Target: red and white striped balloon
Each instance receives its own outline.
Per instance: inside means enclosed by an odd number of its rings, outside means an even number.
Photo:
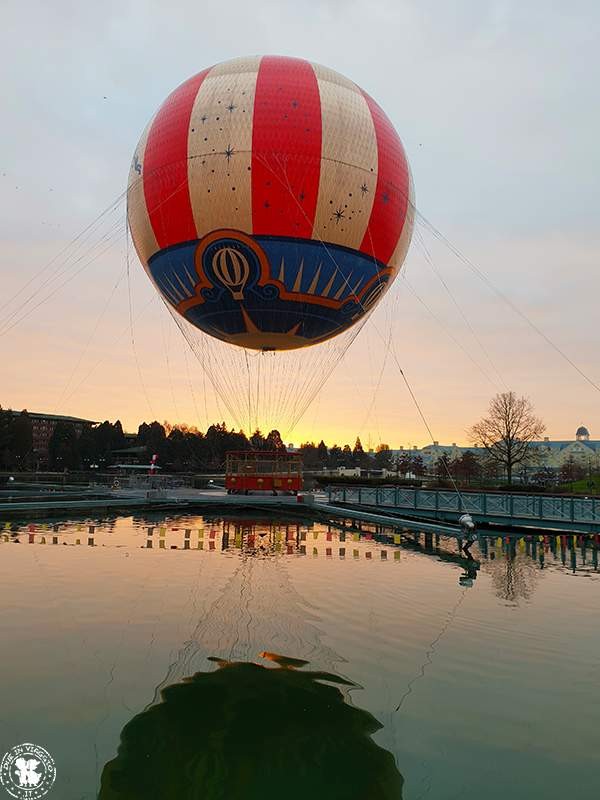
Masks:
[[[184,243],[200,241],[217,231],[238,232],[253,237],[288,237],[290,241],[310,240],[353,251],[374,261],[386,276],[378,294],[365,277],[362,290],[354,289],[361,271],[342,277],[353,286],[337,292],[323,271],[304,272],[287,283],[288,275],[279,263],[269,265],[275,283],[279,279],[285,301],[312,302],[326,306],[352,298],[378,297],[398,273],[410,243],[413,220],[413,189],[410,171],[400,138],[380,106],[357,85],[329,68],[293,57],[256,56],[236,59],[205,69],[182,84],[168,97],[149,124],[136,149],[130,173],[128,203],[131,232],[139,257],[156,284],[160,282],[148,263],[155,255]],[[187,275],[176,268],[166,276],[174,291],[159,287],[172,305],[189,318],[188,311],[207,284],[205,275],[196,276],[193,261],[186,263]],[[253,310],[246,305],[241,310],[246,327]],[[253,318],[253,335],[265,329]],[[232,261],[229,272],[239,271]]]

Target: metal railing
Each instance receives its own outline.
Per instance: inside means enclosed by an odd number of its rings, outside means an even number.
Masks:
[[[581,523],[587,527],[596,524],[600,527],[600,499],[520,494],[510,494],[465,492],[461,494],[451,491],[395,487],[329,487],[328,494],[330,503],[343,503],[418,512],[420,516],[444,517],[450,513],[468,512],[480,520],[501,521],[514,521],[519,520],[539,522]]]

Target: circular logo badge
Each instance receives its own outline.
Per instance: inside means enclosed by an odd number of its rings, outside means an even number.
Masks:
[[[30,743],[23,743],[12,748],[5,753],[0,764],[0,782],[4,788],[11,796],[20,800],[37,800],[45,796],[51,789],[56,777],[56,769],[54,761],[50,755],[43,747]]]

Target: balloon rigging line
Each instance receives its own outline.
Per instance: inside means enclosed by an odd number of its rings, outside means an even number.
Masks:
[[[371,401],[364,420],[358,431],[358,437],[360,435],[367,424],[372,412],[382,380],[386,365],[391,345],[392,334],[392,330],[390,326],[387,343],[385,348],[383,361],[380,369],[377,382],[373,390]]]
[[[321,390],[316,394],[314,404],[315,411],[310,429],[310,441],[314,441],[314,432],[316,424],[317,416],[319,415],[321,404]]]
[[[78,234],[60,251],[36,273],[27,280],[16,293],[6,300],[0,307],[0,312],[8,306],[24,291],[48,269],[49,269],[56,260],[61,256],[92,228],[107,214],[113,210],[123,198],[127,192],[126,188],[118,197]]]
[[[0,331],[0,336],[4,336],[8,333],[41,306],[57,294],[65,286],[73,280],[86,269],[95,261],[113,247],[118,241],[118,239],[105,243],[106,246],[93,256],[89,261],[85,262],[76,272],[66,279],[45,297],[32,307],[27,310],[17,319],[13,319],[20,309],[15,312],[6,320],[7,324]],[[118,231],[119,236],[124,233],[124,229]]]
[[[431,436],[432,436],[427,423],[414,394],[398,361],[394,349],[393,354],[396,361],[397,365],[421,416]],[[332,260],[334,264],[337,264],[325,242],[319,237],[318,237],[321,243]],[[297,201],[292,191],[290,192],[296,203],[308,222],[310,223],[309,219],[301,205]],[[373,327],[385,344],[385,339],[383,338],[376,325],[373,322]],[[407,195],[407,201],[416,213],[416,208],[410,199],[411,198]],[[342,277],[348,287],[352,292],[348,279],[341,273]],[[449,475],[454,486],[460,498],[460,493],[451,475]],[[366,311],[365,307],[357,297],[356,299],[358,303],[364,311]],[[368,227],[367,230],[371,239],[370,229]],[[449,473],[448,467],[444,460],[444,464]],[[367,312],[364,317],[371,316]],[[276,173],[272,170],[273,174]],[[288,190],[292,187],[290,186]],[[433,436],[431,440],[433,441]]]
[[[522,319],[590,385],[600,393],[600,386],[591,378],[555,343],[534,321],[500,290],[484,272],[455,246],[420,212],[416,211],[420,219],[428,230],[440,241],[446,245],[456,257],[472,271],[516,314]]]
[[[497,368],[488,351],[474,329],[468,317],[465,313],[448,286],[441,273],[437,268],[433,260],[421,233],[416,227],[415,232],[417,240],[417,244],[422,250],[425,260],[428,264],[440,282],[468,328],[491,367],[506,389],[508,388],[506,383],[502,375]]]
[[[65,261],[58,265],[53,274],[47,277],[35,291],[3,321],[5,327],[0,332],[0,336],[5,335],[34,311],[54,296],[63,288],[80,274],[98,258],[108,251],[118,240],[123,231],[128,231],[128,224],[126,220],[122,231],[123,221],[119,219],[113,223],[111,228],[105,233],[71,264],[67,264],[91,234],[93,229],[104,216],[115,211],[123,198],[126,192],[122,192],[117,199],[78,235],[61,253],[66,251],[73,242],[77,242],[76,248]],[[33,307],[26,310],[26,307],[42,289],[46,287],[50,281],[63,277],[66,272],[82,260],[85,262],[82,267],[68,277],[58,286]],[[159,202],[153,211],[161,207],[174,194],[182,187],[178,187],[172,193]],[[58,255],[37,274],[43,273],[58,257]],[[92,252],[103,244],[107,245],[91,257]],[[18,319],[14,319],[22,310],[26,311]],[[30,284],[35,278],[34,276],[26,285]],[[23,291],[24,287],[17,294]],[[85,259],[89,259],[86,263]]]
[[[287,185],[265,159],[263,159],[264,165],[289,193],[308,223],[311,224],[311,222],[302,206],[298,201],[293,191],[284,165],[280,164],[281,169],[287,180]],[[320,236],[317,237],[329,256],[332,262],[336,267],[343,281],[351,292],[353,291],[348,279],[339,268],[336,260],[327,245]],[[363,325],[366,320],[371,314],[364,306],[357,296],[353,295],[365,314]],[[338,361],[340,361],[347,349],[354,340],[354,337],[348,344]],[[379,265],[375,262],[378,275],[379,275]],[[356,336],[362,328],[362,324],[355,335]]]
[[[260,398],[261,376],[261,369],[262,359],[259,358],[257,361],[258,368],[257,369],[257,407],[256,411],[257,417],[257,428],[258,426],[258,408],[260,405]]]
[[[193,383],[191,379],[191,375],[189,366],[189,362],[187,353],[187,349],[185,346],[183,349],[184,360],[186,368],[186,372],[189,386],[192,398],[194,408],[196,420],[196,429],[198,429],[201,417],[200,416],[199,409],[197,404],[196,395],[193,387]],[[208,426],[208,417],[206,420],[205,431]]]
[[[425,654],[426,660],[420,665],[418,673],[408,682],[406,690],[400,699],[393,713],[399,712],[408,697],[412,692],[413,685],[420,679],[425,677],[426,668],[432,664],[432,656],[438,643],[446,633],[454,620],[460,606],[465,598],[467,589],[464,587],[456,604],[448,613],[447,618],[435,639],[429,645]]]
[[[129,235],[126,235],[126,270],[127,278],[128,300],[129,322],[130,340],[134,359],[136,366],[139,379],[151,416],[155,416],[147,389],[143,377],[138,357],[135,339],[132,294],[131,289],[130,266],[130,258]],[[127,219],[127,234],[129,234],[129,224]]]
[[[28,309],[23,307],[15,310],[8,318],[4,320],[5,324],[0,333],[0,337],[7,334],[35,311],[51,299],[63,288],[80,274],[96,260],[103,255],[115,245],[119,240],[115,239],[112,241],[108,241],[104,247],[85,263],[74,273],[51,291],[48,295],[43,298],[36,304]],[[121,229],[118,233],[123,234],[125,229]],[[20,311],[24,311],[19,318],[18,315]]]
[[[407,193],[405,197],[413,212],[418,219],[423,222],[433,235],[441,241],[482,280],[516,313],[522,318],[558,353],[594,388],[600,392],[600,387],[577,366],[562,349],[557,346],[536,324],[496,287],[490,279],[471,261],[458,250],[418,209]],[[335,264],[336,263],[323,240],[318,237]],[[307,220],[310,221],[301,205],[297,203]],[[346,284],[350,288],[349,283],[342,274]],[[358,301],[361,306],[364,311],[364,306]]]
[[[332,358],[337,358],[336,354],[331,343],[324,344],[325,349],[323,353],[305,353],[307,363],[303,365],[302,371],[313,376],[312,380],[305,381],[304,386],[299,388],[294,397],[290,396],[295,387],[291,381],[284,382],[285,396],[285,402],[284,409],[290,407],[290,422],[284,430],[284,436],[288,437],[310,403],[313,397],[325,383],[330,372]],[[318,369],[319,362],[322,367]],[[286,377],[284,371],[282,377]],[[299,372],[300,367],[296,366]]]
[[[248,381],[248,434],[250,435],[252,431],[251,414],[251,406],[250,377],[250,369],[248,360],[248,356],[246,352],[244,352]]]
[[[462,260],[471,268],[506,302],[535,330],[565,358],[593,387],[600,391],[600,387],[598,386],[564,354],[562,350],[549,339],[542,331],[501,292],[494,285],[470,260],[465,257],[419,212],[411,198],[406,194],[407,203],[412,207],[414,213],[428,227],[430,231],[442,241]],[[430,435],[433,442],[434,440],[428,425],[416,398],[398,361],[394,349],[393,354],[399,369],[413,400]],[[444,465],[450,479],[453,484],[458,495],[462,498],[454,480],[444,459]],[[335,264],[336,263],[323,240],[318,237]],[[307,220],[310,221],[301,205],[295,200]],[[363,304],[356,298],[360,306],[365,310]],[[346,285],[350,288],[348,280],[345,279]],[[374,329],[381,335],[373,323]]]
[[[388,308],[390,313],[386,313],[388,334],[385,344],[384,357],[377,381],[372,394],[371,402],[364,420],[359,429],[358,435],[359,437],[367,424],[373,410],[375,403],[377,394],[380,388],[388,358],[393,336],[393,328],[395,316],[394,311],[398,304],[399,298],[398,284],[394,284],[391,288],[389,293],[384,297],[380,306],[379,310],[388,312]],[[376,425],[380,443],[381,443],[381,435],[377,421]]]
[[[422,409],[399,361],[393,343],[391,350],[393,358],[419,414],[429,435],[432,442],[436,441]],[[439,460],[441,460],[450,481],[461,503],[466,507],[465,501],[452,475],[445,457]]]
[[[167,333],[165,337],[165,326],[161,317],[161,335],[170,389],[173,406],[175,413],[175,419],[182,420],[177,403],[174,389],[169,352],[170,348],[170,338],[171,328],[167,324]],[[194,449],[186,433],[181,431],[183,437],[183,441],[187,449],[189,456],[193,461],[194,455]],[[176,422],[174,427],[178,426]],[[192,397],[194,396],[192,389]]]
[[[22,312],[26,311],[20,318],[27,316],[33,309],[27,310],[27,306],[53,281],[58,282],[70,270],[82,261],[89,259],[94,250],[102,246],[106,241],[110,241],[115,234],[119,236],[123,227],[123,221],[120,217],[112,222],[110,227],[101,237],[75,258],[88,236],[81,240],[66,259],[58,264],[53,272],[49,275],[17,306],[3,320],[5,325],[10,322]],[[70,279],[66,279],[61,286],[67,284]],[[95,256],[86,264],[86,266],[94,260]],[[34,307],[36,308],[41,304],[39,303]]]
[[[206,421],[206,430],[209,424],[208,419],[209,415],[208,414],[207,395],[206,388],[206,373],[204,369],[201,369],[203,384],[204,406]]]
[[[227,409],[239,428],[243,428],[237,414],[231,406],[226,396],[212,372],[212,364],[208,364],[208,359],[198,355],[197,350],[185,327],[183,321],[170,305],[163,301],[188,344],[206,371],[215,391],[216,397],[220,397]]]
[[[176,420],[180,420],[181,418],[176,400],[172,377],[170,361],[169,356],[168,341],[167,337],[170,333],[170,327],[168,327],[168,333],[166,337],[165,332],[165,327],[161,316],[161,337],[163,346],[163,350],[167,372],[167,376],[169,383],[171,397]]]
[[[579,368],[537,325],[494,285],[490,279],[472,262],[465,256],[438,230],[429,221],[417,208],[409,194],[405,194],[405,198],[408,204],[412,209],[414,214],[433,234],[436,238],[445,243],[452,252],[471,269],[516,313],[520,316],[582,376],[596,390],[600,391],[600,387]],[[288,179],[288,190],[307,221],[310,223],[309,218],[291,190],[291,184]],[[319,236],[318,238],[335,265],[337,264],[325,242]],[[285,188],[285,184],[281,179],[265,160],[264,164]],[[348,281],[342,273],[342,277],[348,288],[351,288]],[[358,300],[359,305],[365,310],[363,304]],[[370,229],[366,228],[370,236]],[[499,376],[503,382],[502,376]]]
[[[330,366],[324,371],[322,379],[310,393],[297,413],[292,422],[289,432],[294,429],[312,402],[317,393],[329,378],[333,370],[343,359],[347,351],[366,322],[365,318],[356,324],[349,332],[349,336],[347,345],[341,353],[334,351]]]
[[[206,351],[205,343],[203,341],[201,348],[202,352],[199,353],[193,340],[183,324],[169,308],[169,310],[193,352],[199,360],[203,370],[208,376],[215,391],[215,398],[219,415],[222,416],[219,399],[223,402],[229,414],[239,427],[244,428],[237,414],[230,404],[227,396],[213,373],[212,355]],[[217,368],[223,370],[223,365]]]
[[[282,180],[265,159],[263,164],[290,194],[301,213],[304,217],[309,226],[314,227],[314,221],[311,221],[292,189],[291,183],[283,165],[282,170],[286,176],[287,180],[287,184]],[[324,248],[327,254],[338,271],[344,283],[356,300],[358,305],[362,308],[363,312],[367,313],[367,310],[359,299],[354,293],[348,279],[340,268],[338,263],[326,243],[317,232],[317,239]],[[379,268],[377,263],[376,268],[379,275]],[[366,231],[370,233],[368,226]],[[279,154],[274,153],[275,157]],[[316,233],[313,229],[313,235]]]
[[[438,231],[429,222],[416,208],[409,196],[407,200],[413,210],[418,217],[425,225],[440,241],[444,241],[449,248],[462,260],[469,265],[470,268],[475,271],[478,276],[483,280],[506,302],[510,305],[513,310],[525,319],[526,319],[533,329],[535,330],[569,362],[573,368],[574,368],[592,385],[596,388],[600,388],[579,369],[568,357],[565,353],[546,336],[532,321],[527,318],[525,314],[518,309],[515,305],[498,290],[496,288],[486,276],[471,262],[467,259]],[[285,184],[278,175],[275,170],[272,169],[268,163],[266,165],[270,170],[273,175],[285,186]],[[301,205],[297,201],[292,191],[291,194],[301,211],[308,220],[308,218]],[[119,202],[120,197],[112,206],[105,210],[104,214],[108,212]],[[342,278],[348,288],[351,288],[348,281],[342,273]],[[287,178],[287,172],[284,165],[280,164],[283,171]],[[291,185],[288,176],[288,184],[287,186],[288,190],[291,190]],[[329,251],[322,239],[320,241],[328,252]],[[441,276],[439,276],[443,283],[446,289],[447,287]],[[334,264],[336,264],[336,262],[331,255],[329,252],[330,258],[331,257]],[[137,180],[129,186],[136,186]],[[189,159],[199,157],[199,153],[198,156],[190,156]],[[359,305],[365,310],[364,306],[359,301]],[[172,193],[174,194],[181,187],[177,187],[177,189]],[[380,265],[376,264],[378,272],[379,274],[379,266]],[[368,229],[369,237],[371,234],[370,229]],[[260,397],[260,389],[258,392],[258,397]],[[95,223],[91,223],[91,225],[87,227],[89,228]],[[26,287],[23,287],[21,291]],[[184,180],[182,184],[186,181]],[[472,332],[474,332],[471,327]],[[479,342],[479,343],[481,347],[481,343]],[[260,388],[260,383],[258,385]],[[450,295],[452,297],[451,292]]]
[[[125,277],[126,273],[126,267],[124,267],[120,276],[113,286],[109,295],[98,317],[92,330],[64,387],[58,403],[58,408],[62,407],[65,397],[70,385],[98,330],[100,324],[105,314],[108,309],[117,289]]]
[[[530,325],[536,331],[561,355],[569,362],[571,366],[577,370],[594,388],[600,389],[591,379],[587,377],[583,371],[576,366],[560,348],[556,345],[522,312],[505,296],[500,292],[484,274],[471,262],[465,257],[436,229],[428,221],[416,208],[410,197],[406,199],[418,217],[435,236],[442,241],[463,261],[483,280],[506,302],[508,303],[513,310],[525,319]],[[326,366],[328,366],[330,362],[337,361],[338,363],[342,360],[345,353],[362,327],[363,322],[360,326],[356,326],[358,329],[352,338],[349,337],[345,348],[339,352],[333,347],[330,352],[327,352],[320,361],[316,358],[314,359],[315,365],[320,362],[322,370]],[[309,395],[308,405],[312,402],[312,398],[321,390],[322,386],[329,376],[329,373],[324,371],[323,380],[319,377],[316,390],[312,392],[310,386],[303,390],[304,394],[300,393],[296,396],[293,405],[293,411],[295,418],[298,410],[301,408],[301,400],[305,394]],[[261,399],[265,394],[263,382],[262,394],[261,391],[260,366],[262,362],[260,359],[264,354],[258,354],[259,360],[256,365],[258,365],[255,401],[255,418],[258,424],[258,408],[261,404]],[[291,190],[291,186],[285,165],[279,163],[284,175],[287,177],[287,186],[288,190],[301,211],[307,220],[309,220],[304,210],[295,197],[293,192]],[[284,389],[279,391],[280,402],[283,402],[285,408],[289,400],[289,386],[287,393],[284,386]],[[451,298],[459,310],[459,311],[465,320],[465,317],[442,277],[436,272],[437,274]],[[204,358],[200,361],[206,363],[207,359],[212,363],[212,358],[208,355],[206,346],[202,346],[201,350],[204,354]],[[334,265],[338,266],[325,242],[319,237],[320,242],[328,253]],[[266,166],[276,178],[278,180],[285,186],[285,184],[274,169],[267,163]],[[274,360],[275,368],[275,372],[280,375],[281,371],[282,360]],[[346,284],[347,288],[351,290],[348,280],[343,273],[340,272],[343,282]],[[127,276],[128,278],[129,296],[131,302],[131,291],[129,269],[129,264],[128,266]],[[46,302],[57,291],[65,285],[63,282],[49,297],[45,298],[42,302]],[[366,313],[366,317],[370,316],[361,301],[356,298],[358,304]],[[492,364],[493,368],[495,368],[485,349],[478,340],[478,343]],[[118,199],[113,205],[113,207],[109,207],[103,214],[107,213],[112,209],[113,211],[119,201]],[[430,266],[432,266],[431,259],[424,244],[423,245],[424,249],[429,259]],[[467,319],[466,321],[473,334],[476,336],[474,331]],[[250,409],[252,408],[252,395],[249,396]],[[250,410],[249,413],[249,420],[251,424],[252,411]],[[196,351],[192,346],[187,336],[186,339],[192,348],[195,353]],[[234,365],[236,361],[232,358],[228,361]],[[381,336],[375,324],[374,323],[374,328],[379,335]],[[376,262],[376,268],[379,276],[379,266]],[[368,227],[367,231],[371,239],[371,232],[369,228]],[[25,315],[15,322],[17,325]],[[169,198],[165,198],[159,205],[166,201]],[[130,322],[133,314],[130,311]],[[251,392],[252,388],[249,384],[249,392]],[[172,194],[179,190],[180,187],[178,187]],[[8,332],[9,328],[2,332]],[[70,277],[65,283],[72,279]],[[22,292],[25,287],[24,287],[19,291]],[[88,228],[94,225],[93,222]],[[271,388],[269,388],[269,393],[271,393]],[[181,184],[185,183],[186,178]],[[384,342],[385,344],[385,338],[382,337]],[[133,338],[133,329],[131,332]],[[138,363],[138,371],[139,369],[139,361]],[[280,368],[278,372],[276,368]],[[30,309],[32,312],[34,309]],[[420,236],[419,232],[417,235]],[[137,353],[135,357],[137,358]]]
[[[218,596],[212,602],[210,606],[197,622],[195,627],[177,651],[175,659],[169,664],[165,675],[155,688],[153,699],[145,706],[144,711],[148,710],[160,700],[162,690],[167,686],[177,682],[191,671],[189,667],[193,659],[199,651],[201,642],[206,639],[206,635],[219,608],[228,603],[232,594],[232,590],[239,573],[244,570],[244,562],[240,561],[232,574],[226,581]]]
[[[227,406],[230,413],[239,426],[240,421],[237,414],[231,404],[227,399],[214,373],[212,366],[212,360],[210,356],[210,347],[208,350],[205,345],[208,338],[206,335],[194,329],[194,333],[199,336],[200,342],[200,347],[196,346],[191,338],[186,325],[181,323],[177,317],[171,310],[169,306],[167,306],[191,348],[199,359],[215,388]],[[292,420],[293,424],[297,424],[297,417],[303,412],[303,408],[299,408],[301,401],[305,398],[306,392],[310,396],[305,399],[310,401],[311,397],[319,390],[324,378],[328,375],[330,364],[327,362],[321,376],[317,374],[315,379],[312,384],[306,387],[304,394],[298,393],[297,401],[294,405],[293,412],[294,419]],[[256,363],[261,363],[267,354],[261,353],[257,353],[255,357],[243,350],[244,362],[249,355],[248,366],[251,358],[260,359]],[[259,400],[265,397],[264,382],[261,375],[261,388],[259,391]],[[212,344],[217,346],[221,345],[221,349],[234,350],[234,348],[216,342]],[[223,379],[223,365],[220,363],[218,373]],[[288,384],[281,388],[288,393],[292,387]],[[275,359],[274,362],[276,367],[281,363],[283,363],[281,359]],[[330,361],[332,356],[337,359],[339,354],[334,352],[330,354]],[[239,386],[231,388],[239,395]],[[252,422],[252,410],[250,411],[250,427],[253,427]],[[358,331],[352,331],[352,339]],[[254,398],[254,392],[252,392],[251,407],[252,408],[252,398]],[[314,359],[316,352],[310,356]],[[307,370],[307,374],[311,374],[311,370]],[[303,407],[307,403],[302,403]],[[276,374],[271,372],[268,374]]]
[[[108,357],[112,355],[112,352],[107,352],[94,364],[86,374],[72,390],[69,395],[65,398],[65,403],[68,403],[74,395],[82,387],[92,374]],[[129,335],[129,325],[128,323],[113,340],[110,347],[113,347],[119,343]],[[148,309],[153,303],[157,302],[158,298],[158,295],[153,295],[145,305],[138,313],[136,318]]]
[[[425,309],[447,337],[458,347],[496,390],[498,390],[498,385],[482,366],[466,348],[452,333],[430,307],[416,291],[407,278],[403,276],[401,281],[415,298]]]

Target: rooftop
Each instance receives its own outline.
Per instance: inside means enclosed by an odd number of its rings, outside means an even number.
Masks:
[[[40,419],[58,422],[67,422],[97,425],[96,421],[76,417],[54,414],[49,414],[38,412],[30,412],[25,409],[26,412],[31,419]],[[10,409],[9,412],[18,417],[23,412]]]

